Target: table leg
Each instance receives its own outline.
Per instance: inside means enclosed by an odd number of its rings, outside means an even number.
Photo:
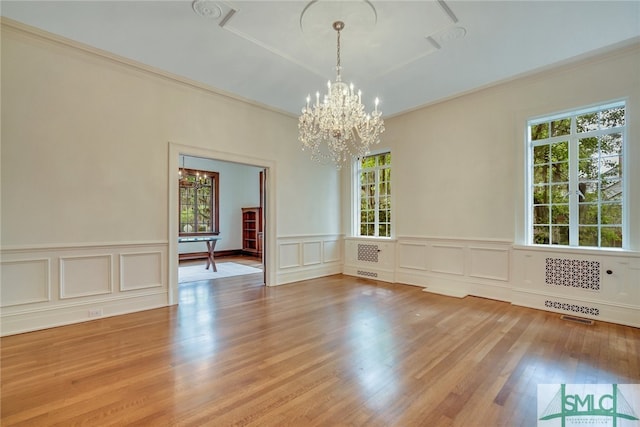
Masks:
[[[217,272],[217,269],[214,258],[214,252],[216,241],[217,240],[212,240],[214,241],[206,241],[207,249],[207,261],[206,268],[208,271],[210,264],[213,268],[213,272]]]

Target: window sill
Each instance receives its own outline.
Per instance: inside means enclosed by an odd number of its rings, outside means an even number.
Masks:
[[[545,252],[570,253],[584,255],[611,256],[625,256],[640,257],[640,252],[617,248],[600,248],[582,247],[539,245],[521,245],[517,244],[512,246],[514,250],[527,250]]]
[[[348,236],[350,237],[345,237],[345,240],[361,240],[372,242],[370,241],[383,242],[396,242],[397,240],[396,238],[390,237],[385,237],[363,236]]]

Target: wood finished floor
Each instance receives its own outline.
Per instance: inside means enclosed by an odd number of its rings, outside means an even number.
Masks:
[[[475,297],[459,299],[421,292],[421,288],[373,281],[339,275],[271,288],[262,287],[260,274],[181,285],[180,305],[2,338],[1,371],[1,425],[66,426],[72,425],[215,426],[235,425],[282,426],[536,426],[537,383],[640,383],[640,329],[599,322],[592,327],[560,320],[558,315]]]

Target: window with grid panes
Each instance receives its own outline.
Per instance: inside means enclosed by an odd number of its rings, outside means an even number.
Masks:
[[[203,234],[217,234],[219,221],[217,216],[218,208],[217,191],[218,193],[218,172],[213,172],[188,169],[180,169],[179,192],[179,233],[181,236]]]
[[[358,160],[357,165],[358,186],[358,231],[360,236],[391,237],[391,152],[366,156]]]
[[[599,107],[528,121],[529,166],[529,239],[532,244],[609,248],[620,248],[624,246],[624,173],[623,166],[625,139],[625,104],[621,102]]]

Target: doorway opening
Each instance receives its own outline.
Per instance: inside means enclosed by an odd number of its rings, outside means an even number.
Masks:
[[[178,304],[178,287],[185,283],[241,275],[252,275],[253,280],[259,276],[262,284],[268,286],[274,283],[274,276],[272,272],[271,247],[275,235],[274,208],[273,196],[270,191],[274,165],[268,161],[171,143],[169,147],[169,193],[169,304]],[[199,176],[199,181],[182,182],[179,173],[188,170],[190,174],[201,170],[206,177]],[[210,186],[197,194],[195,190],[206,184]],[[184,276],[189,268],[194,275],[189,277]],[[197,206],[198,200],[208,206]],[[216,185],[210,185],[214,177]]]
[[[178,255],[179,259],[178,284],[260,273],[264,270],[262,261],[263,233],[264,168],[231,162],[179,154],[178,212]]]

